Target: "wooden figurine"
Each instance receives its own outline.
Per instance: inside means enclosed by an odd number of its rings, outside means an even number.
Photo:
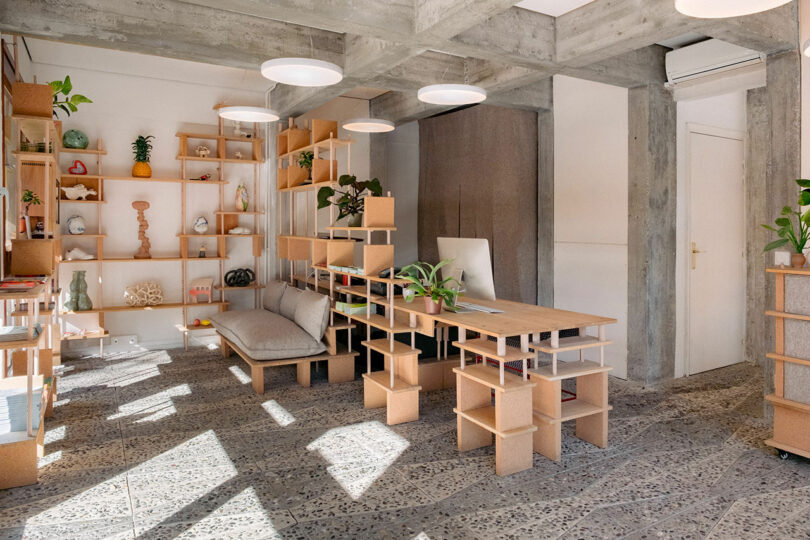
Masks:
[[[133,201],[132,206],[138,213],[137,217],[139,225],[138,234],[138,239],[140,240],[141,244],[139,249],[133,257],[137,259],[150,259],[151,255],[150,251],[151,245],[149,240],[146,235],[146,231],[149,225],[144,215],[144,211],[150,208],[150,203],[146,201]]]
[[[192,280],[190,284],[189,296],[190,298],[189,303],[200,303],[199,296],[206,296],[208,303],[212,302],[213,278],[198,278]]]

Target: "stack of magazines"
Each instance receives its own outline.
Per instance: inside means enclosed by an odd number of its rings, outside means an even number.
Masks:
[[[27,390],[24,388],[8,389],[0,390],[0,433],[23,431],[27,431]],[[34,430],[38,429],[40,420],[42,387],[34,388],[32,400],[32,425]]]

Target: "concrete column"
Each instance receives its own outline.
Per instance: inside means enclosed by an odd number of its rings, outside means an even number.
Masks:
[[[554,307],[554,117],[553,110],[540,109],[538,113],[538,208],[537,225],[538,229],[537,240],[538,249],[537,256],[538,271],[537,280],[537,304],[549,307]]]
[[[675,344],[675,279],[676,245],[676,105],[671,96],[660,83],[629,89],[629,212],[628,245],[628,378],[645,383],[652,383],[674,376]]]
[[[773,255],[763,253],[763,248],[774,236],[759,225],[764,223],[771,224],[785,205],[796,206],[798,190],[793,180],[800,177],[801,136],[800,131],[801,99],[801,82],[800,57],[797,50],[767,57],[767,87],[748,91],[747,110],[746,186],[746,242],[747,274],[746,337],[745,352],[747,360],[764,366],[764,389],[766,394],[773,392],[773,362],[764,356],[774,348],[774,324],[771,318],[765,317],[764,312],[774,307],[775,290],[773,277],[765,275],[765,268],[773,263]],[[772,414],[766,401],[766,414]]]

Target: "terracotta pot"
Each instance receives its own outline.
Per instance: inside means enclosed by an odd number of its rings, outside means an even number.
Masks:
[[[152,174],[151,166],[146,162],[135,162],[132,169],[132,176],[140,178],[151,178]]]
[[[427,314],[435,315],[440,313],[442,306],[443,298],[439,298],[438,302],[434,302],[430,296],[424,296],[425,304],[425,310]]]
[[[791,266],[794,268],[803,268],[806,263],[806,258],[804,254],[793,254],[791,260]]]

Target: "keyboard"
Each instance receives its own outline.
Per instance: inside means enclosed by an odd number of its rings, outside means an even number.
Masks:
[[[487,313],[502,313],[504,311],[489,307],[466,302],[456,302],[455,306],[462,310],[471,311],[475,311]]]

